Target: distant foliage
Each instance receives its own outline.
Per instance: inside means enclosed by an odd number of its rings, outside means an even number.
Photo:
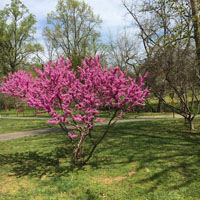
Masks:
[[[35,28],[36,20],[34,15],[30,13],[24,4],[19,0],[11,0],[10,4],[8,4],[1,10],[0,8],[0,74],[6,75],[9,71],[14,72],[21,67],[25,66],[28,62],[29,58],[32,58],[34,53],[43,51],[43,49],[41,45],[35,41],[34,36],[35,32],[36,32]]]

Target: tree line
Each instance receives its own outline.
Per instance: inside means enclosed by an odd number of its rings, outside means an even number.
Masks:
[[[131,23],[124,26],[122,31],[115,37],[110,37],[106,43],[101,40],[100,28],[102,21],[99,16],[95,14],[90,6],[83,1],[73,0],[58,0],[56,10],[47,15],[47,24],[43,30],[43,35],[45,42],[45,48],[34,39],[36,19],[34,15],[30,13],[25,5],[19,0],[12,0],[10,4],[0,11],[0,73],[3,75],[16,71],[20,68],[31,69],[26,66],[35,65],[42,67],[46,60],[51,60],[52,62],[63,55],[68,59],[72,56],[72,65],[75,66],[81,65],[81,60],[86,56],[102,55],[102,63],[108,63],[112,65],[118,65],[122,70],[126,70],[130,76],[137,76],[141,73],[149,73],[146,83],[151,90],[151,96],[159,100],[156,109],[152,107],[152,111],[162,112],[163,104],[173,111],[183,116],[190,125],[190,129],[194,129],[193,120],[199,112],[200,62],[200,34],[199,1],[195,0],[144,0],[140,1],[126,0],[121,0],[121,6],[126,10],[127,14],[131,19]],[[133,35],[132,31],[136,26],[138,31]]]

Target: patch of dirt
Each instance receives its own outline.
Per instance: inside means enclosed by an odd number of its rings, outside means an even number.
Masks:
[[[98,178],[98,182],[100,182],[104,184],[113,184],[111,183],[121,181],[127,178],[127,176],[118,176],[116,177],[108,177],[110,178],[106,177],[100,177]]]
[[[2,181],[1,179],[0,188],[0,192],[5,193],[13,194],[17,193],[20,187],[17,182],[17,181],[15,177],[8,177],[4,178]]]
[[[45,175],[43,175],[40,180],[44,181],[45,179],[46,181],[47,176]]]
[[[130,177],[134,176],[137,172],[138,170],[136,169],[131,171],[126,175],[124,176],[110,177],[108,177],[102,176],[95,179],[95,181],[105,184],[111,184],[115,182],[119,182],[129,177]]]
[[[132,176],[133,176],[138,172],[134,170],[128,173],[130,174],[127,175]]]
[[[1,178],[0,187],[0,193],[7,193],[13,195],[17,193],[21,188],[21,187],[25,188],[29,185],[29,181],[25,180],[20,180],[20,181],[15,177],[6,177],[2,179]]]

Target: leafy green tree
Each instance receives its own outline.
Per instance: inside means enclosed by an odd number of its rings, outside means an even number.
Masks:
[[[25,5],[19,0],[11,0],[11,3],[6,5],[4,9],[0,11],[0,44],[1,48],[0,49],[0,73],[7,74],[9,71],[14,72],[18,68],[23,65],[25,65],[28,60],[32,54],[38,51],[42,50],[41,45],[34,42],[34,38],[33,36],[36,30],[34,26],[36,22],[35,17],[31,14],[29,12]]]
[[[81,59],[85,57],[83,56],[96,55],[101,48],[100,33],[98,29],[101,23],[99,16],[95,16],[90,6],[85,3],[86,2],[75,0],[59,0],[57,5],[56,10],[48,14],[47,21],[49,25],[44,28],[43,34],[47,41],[51,43],[52,47],[57,51],[57,55],[63,54],[68,58],[72,57],[74,66],[80,65]]]

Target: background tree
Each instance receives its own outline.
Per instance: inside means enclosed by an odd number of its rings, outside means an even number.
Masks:
[[[9,72],[9,71],[14,72],[19,67],[26,64],[31,55],[35,52],[43,48],[38,44],[34,43],[34,39],[33,35],[35,32],[34,24],[36,23],[35,17],[31,14],[29,12],[25,5],[19,0],[12,0],[10,5],[6,5],[4,9],[0,11],[0,46],[1,44],[0,53],[0,66],[1,73],[5,74]]]
[[[98,51],[100,43],[100,33],[97,31],[101,23],[99,16],[95,16],[90,6],[84,2],[76,0],[59,0],[57,5],[56,10],[49,13],[47,19],[47,23],[50,25],[44,28],[43,34],[48,41],[56,51],[59,54],[63,54],[68,58],[73,57],[73,65],[75,66],[81,64],[81,60],[86,56],[92,55],[96,55]]]
[[[140,59],[141,56],[139,52],[140,47],[140,43],[138,41],[131,32],[125,26],[123,30],[116,35],[116,37],[110,36],[109,40],[108,57],[108,62],[113,66],[120,66],[120,67],[123,71],[127,71],[134,76],[138,76],[140,72],[140,68],[139,68],[141,57]]]
[[[194,37],[196,49],[196,58],[198,67],[197,74],[200,80],[200,24],[199,7],[199,1],[197,0],[190,0],[191,9],[192,11],[191,16],[192,14],[192,20],[194,29],[193,33],[194,31]]]
[[[176,1],[172,0],[158,0],[150,1],[144,0],[135,6],[132,1],[123,0],[123,5],[131,16],[138,27],[140,31],[139,34],[143,42],[143,44],[146,54],[146,56],[143,68],[149,72],[148,83],[153,93],[158,99],[158,111],[161,111],[161,107],[163,103],[170,107],[174,111],[182,115],[190,124],[190,128],[193,129],[192,121],[198,112],[199,107],[198,88],[199,86],[195,77],[196,65],[193,61],[195,59],[193,50],[194,46],[194,40],[193,33],[195,33],[195,29],[193,28],[194,20],[189,0],[180,0]],[[175,94],[179,102],[176,106],[169,103],[171,102],[165,100],[165,96],[169,96],[172,91]],[[195,112],[190,105],[194,105],[194,101],[196,103]]]
[[[162,50],[157,51],[154,56],[146,59],[143,68],[147,70],[151,70],[149,74],[147,82],[149,86],[151,86],[153,94],[162,102],[170,108],[175,112],[183,116],[189,123],[191,131],[194,129],[193,120],[199,111],[199,87],[200,85],[196,75],[195,54],[193,54],[193,49],[188,48],[184,48],[178,45],[169,47]],[[165,96],[159,94],[162,90],[166,92]],[[169,99],[171,93],[173,98]],[[193,55],[193,57],[190,56]]]

